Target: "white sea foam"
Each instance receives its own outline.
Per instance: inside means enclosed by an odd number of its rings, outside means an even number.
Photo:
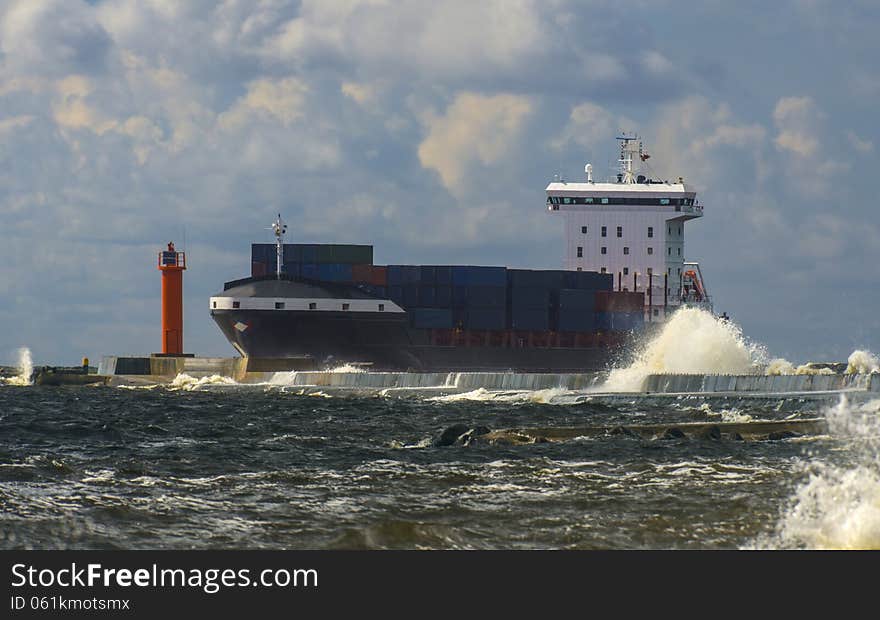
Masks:
[[[747,341],[743,336],[740,327],[730,321],[724,321],[701,309],[686,307],[676,311],[663,327],[661,331],[638,352],[634,361],[627,367],[612,370],[606,382],[597,389],[604,392],[641,392],[645,379],[651,374],[755,374],[765,365],[766,353],[761,346]]]
[[[168,386],[168,389],[173,390],[193,391],[211,385],[238,385],[237,382],[229,377],[218,375],[214,375],[196,378],[184,373],[179,373]]]
[[[326,372],[337,373],[362,373],[366,371],[363,368],[346,363],[344,364],[329,370]]]
[[[823,549],[880,549],[880,400],[873,400],[861,405],[853,405],[843,396],[837,405],[826,414],[831,437],[849,443],[848,450],[854,457],[854,462],[845,465],[828,462],[827,457],[814,459],[809,463],[807,480],[798,487],[778,526],[774,538],[758,543],[761,547],[774,546]]]
[[[571,404],[584,397],[582,393],[557,387],[538,390],[518,390],[514,391],[506,390],[501,391],[495,390],[488,390],[482,387],[468,392],[447,395],[428,398],[427,400],[437,402],[455,402],[466,401],[489,402],[556,404]]]
[[[31,385],[33,370],[33,365],[31,351],[26,347],[22,347],[18,351],[17,367],[19,371],[18,375],[0,380],[8,385],[24,386]]]

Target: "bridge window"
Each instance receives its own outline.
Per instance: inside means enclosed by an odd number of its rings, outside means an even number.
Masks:
[[[648,238],[653,238],[653,227],[648,227],[648,235],[647,233]]]
[[[606,267],[602,267],[600,271],[600,273],[605,274],[607,273],[607,269]]]
[[[681,247],[677,248],[677,252],[678,256],[681,256],[681,248],[679,248]]]
[[[378,311],[382,312],[383,311],[385,310],[385,305],[383,304],[378,304]]]
[[[317,305],[316,302],[312,302],[310,303],[309,304],[309,310],[315,310],[317,309]]]
[[[601,200],[601,204],[609,204],[609,199],[607,198],[602,198]]]
[[[215,308],[217,307],[217,302],[215,301],[213,302],[212,303],[212,307]]]
[[[582,226],[581,229],[581,233],[583,234],[587,234],[587,226]]]
[[[275,302],[275,309],[277,310],[281,310],[285,308],[285,303],[283,302]]]
[[[563,199],[563,204],[570,204],[571,200],[569,199],[571,198],[565,197]]]
[[[673,248],[669,247],[668,248],[668,256],[671,256],[671,249]]]
[[[623,250],[623,254],[625,255],[629,255],[629,247],[624,247]]]
[[[240,308],[240,302],[238,301],[234,301],[232,302],[232,306],[235,310],[236,309]]]
[[[618,226],[616,231],[618,239],[622,237],[622,226]]]
[[[662,198],[664,199],[660,199],[660,204],[663,205],[669,205],[669,201],[670,202],[668,198]]]
[[[623,270],[623,275],[629,275],[629,271],[628,267],[624,267]]]
[[[592,197],[587,197],[589,198],[584,198],[584,204],[593,204],[594,200]]]
[[[342,310],[345,311],[349,310],[350,308],[350,304],[348,303],[343,303],[342,306]]]
[[[606,246],[602,246],[600,252],[601,250],[601,254],[603,255],[607,254],[607,248]]]
[[[607,228],[606,226],[602,226],[601,229],[601,236],[603,237],[607,237]]]
[[[583,256],[583,247],[579,246],[577,248],[577,256],[578,258],[582,258]]]
[[[647,254],[649,255],[653,255],[653,247],[648,247],[647,250]]]

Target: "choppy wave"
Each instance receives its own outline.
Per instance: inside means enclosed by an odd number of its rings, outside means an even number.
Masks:
[[[16,366],[20,370],[17,376],[5,378],[0,378],[0,381],[7,385],[24,386],[31,385],[32,381],[33,369],[32,355],[30,349],[26,347],[23,347],[18,350],[18,358]]]
[[[827,457],[812,459],[804,469],[808,479],[797,487],[778,525],[774,535],[758,542],[757,547],[770,547],[828,549],[880,549],[880,400],[873,400],[860,405],[851,404],[844,395],[838,404],[827,413],[826,417],[832,438],[845,442],[850,463],[831,463]]]

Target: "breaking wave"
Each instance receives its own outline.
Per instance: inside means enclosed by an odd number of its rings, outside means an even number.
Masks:
[[[847,464],[835,464],[819,458],[814,459],[806,466],[807,480],[797,488],[772,538],[758,542],[759,547],[779,546],[787,548],[842,549],[880,549],[880,400],[873,400],[861,405],[852,405],[844,395],[837,405],[828,412],[826,417],[832,437],[847,443],[854,462]]]
[[[33,366],[31,351],[26,347],[21,347],[18,351],[17,367],[19,371],[18,375],[0,380],[7,385],[26,386],[32,384]]]
[[[856,350],[849,356],[847,368],[845,372],[849,374],[856,373],[875,373],[880,372],[880,361],[878,357],[867,351],[863,350]]]
[[[168,390],[176,390],[193,391],[207,386],[218,385],[238,385],[237,382],[229,377],[218,375],[214,375],[196,378],[184,373],[179,373],[168,386]]]
[[[597,389],[607,392],[641,392],[645,379],[652,374],[758,374],[764,366],[767,355],[763,347],[747,341],[738,325],[718,318],[705,310],[687,307],[676,311],[659,333],[638,352],[635,359],[628,367],[613,369],[605,383]]]

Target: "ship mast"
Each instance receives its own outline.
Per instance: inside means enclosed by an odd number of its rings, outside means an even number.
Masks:
[[[636,155],[643,161],[647,158],[643,153],[641,140],[635,135],[628,135],[624,133],[616,138],[620,143],[620,157],[618,161],[618,182],[626,184],[631,184],[635,183],[635,179],[633,163]]]
[[[283,237],[287,230],[287,226],[283,221],[279,212],[275,221],[273,222],[271,227],[276,238],[276,278],[281,279],[283,260]]]

